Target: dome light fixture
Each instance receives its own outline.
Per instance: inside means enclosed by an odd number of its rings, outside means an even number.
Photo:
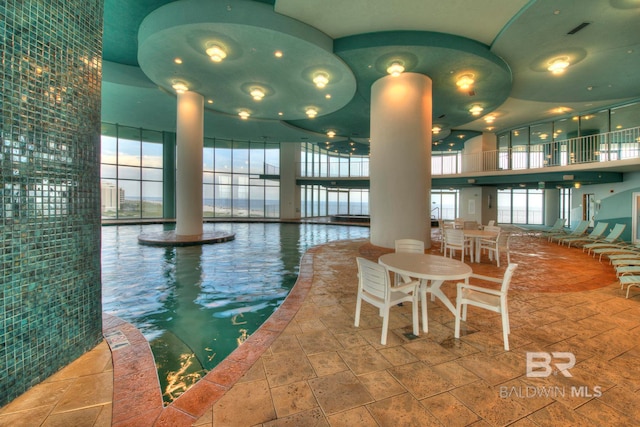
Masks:
[[[265,97],[265,93],[263,89],[258,87],[253,87],[255,88],[251,88],[250,93],[251,97],[256,101],[260,101]]]
[[[398,61],[395,61],[391,63],[387,69],[387,73],[391,75],[392,76],[396,77],[398,76],[405,71],[405,67],[402,63]]]
[[[326,73],[322,72],[321,72],[314,74],[313,81],[316,86],[317,87],[321,89],[325,87],[329,82],[329,77]]]
[[[469,73],[470,74],[464,74],[460,76],[456,82],[456,84],[460,90],[464,90],[465,91],[470,89],[473,85],[475,81],[474,79],[474,75]]]
[[[481,106],[476,104],[477,105],[472,106],[469,111],[473,116],[478,116],[482,113],[483,109]]]
[[[433,126],[432,129],[432,133],[435,135],[439,134],[441,131],[442,130],[441,127],[437,126]]]
[[[316,108],[312,107],[308,107],[305,112],[308,117],[310,118],[314,118],[317,116],[318,112]]]
[[[559,75],[564,73],[570,64],[567,57],[559,57],[561,58],[556,58],[549,62],[549,66],[546,69],[555,75]]]
[[[240,110],[238,114],[242,120],[246,120],[250,117],[250,113],[246,110]]]
[[[330,139],[331,138],[335,137],[336,133],[334,130],[331,130],[327,131],[327,135]]]
[[[490,124],[494,122],[496,118],[494,115],[487,115],[484,119],[487,124]]]
[[[186,83],[179,81],[177,81],[172,84],[172,88],[177,92],[175,93],[181,94],[189,90],[188,85],[187,87]]]
[[[213,62],[220,62],[226,58],[227,54],[224,50],[224,49],[217,45],[214,45],[206,49],[206,53],[210,58]]]

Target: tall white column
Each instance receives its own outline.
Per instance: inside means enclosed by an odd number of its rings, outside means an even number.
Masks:
[[[396,77],[387,76],[375,82],[372,87],[371,107],[370,182],[370,238],[373,245],[390,248],[394,247],[394,240],[402,238],[412,238],[424,241],[427,248],[431,247],[430,229],[431,149],[432,109],[432,80],[425,75],[413,73],[404,73]]]
[[[203,202],[202,198],[203,186],[203,153],[204,101],[202,96],[194,92],[188,91],[177,95],[177,122],[176,143],[177,147],[176,174],[176,235],[200,235],[203,231]]]

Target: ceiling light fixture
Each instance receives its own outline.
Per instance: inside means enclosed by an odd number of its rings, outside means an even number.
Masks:
[[[478,105],[475,105],[471,107],[469,111],[473,116],[478,116],[482,113],[483,109],[482,107]]]
[[[316,108],[310,107],[308,108],[307,108],[305,112],[308,117],[310,118],[314,118],[317,116],[318,112]]]
[[[327,135],[330,139],[331,138],[335,137],[336,133],[336,132],[332,130],[328,130],[330,131],[327,131]]]
[[[172,87],[176,92],[180,94],[185,92],[189,90],[188,86],[183,82],[177,81],[173,83]]]
[[[256,87],[250,90],[250,94],[253,99],[257,101],[261,101],[264,98],[265,94],[264,90],[260,88]]]
[[[327,74],[322,72],[318,73],[316,73],[313,78],[313,81],[315,85],[319,88],[324,88],[329,82],[329,78]]]
[[[557,75],[563,74],[567,68],[570,64],[567,57],[559,57],[561,58],[556,58],[549,62],[549,66],[547,68],[552,74]]]
[[[183,62],[181,58],[176,57],[174,60],[174,63],[178,64],[182,64]]]
[[[441,127],[437,126],[433,126],[432,129],[432,133],[436,135],[440,133],[441,129]]]
[[[494,122],[496,118],[496,117],[492,115],[487,115],[489,116],[484,117],[485,122],[488,124],[490,124]]]
[[[460,76],[456,82],[456,84],[460,90],[469,90],[474,83],[474,75],[472,74],[464,74]]]
[[[405,71],[405,67],[402,63],[398,61],[395,61],[391,63],[387,69],[387,73],[391,75],[392,76],[396,77],[398,76]]]
[[[206,53],[210,58],[213,62],[220,62],[224,59],[226,58],[227,54],[220,46],[215,45],[206,49]]]
[[[274,56],[278,58],[284,57],[283,56],[283,52],[279,50],[278,50],[274,52]]]
[[[242,120],[246,120],[250,117],[250,113],[246,110],[240,110],[238,114]]]

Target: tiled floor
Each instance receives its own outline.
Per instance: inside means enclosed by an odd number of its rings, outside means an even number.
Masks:
[[[382,252],[363,241],[337,242],[312,249],[301,275],[309,294],[297,296],[267,328],[267,338],[254,337],[267,348],[261,353],[260,345],[245,346],[244,356],[230,360],[227,368],[206,379],[203,388],[171,409],[161,411],[159,425],[236,426],[326,426],[515,425],[519,426],[554,425],[637,425],[640,421],[640,296],[625,299],[611,266],[591,258],[578,249],[550,245],[539,239],[519,235],[514,241],[511,261],[519,264],[510,294],[511,352],[503,351],[499,315],[470,308],[462,339],[453,339],[453,315],[438,302],[429,302],[429,333],[411,341],[404,335],[411,331],[410,303],[393,309],[387,346],[379,345],[381,322],[375,309],[365,304],[360,329],[353,326],[356,285],[356,255],[374,259]],[[35,398],[24,395],[0,410],[0,425],[56,425],[102,425],[109,404],[103,397],[89,403],[86,391],[62,383],[61,372],[32,390],[45,386]],[[576,365],[568,369],[573,377],[565,377],[556,370],[546,378],[526,377],[527,352],[568,352],[576,356]],[[57,423],[75,401],[82,417],[90,410],[98,414],[79,423]],[[107,358],[85,356],[75,363],[96,365],[95,378],[105,377]],[[477,273],[498,276],[503,272],[484,257],[481,264],[470,264]],[[455,293],[453,282],[442,287],[450,297]],[[108,356],[105,343],[94,351]],[[564,355],[556,355],[554,362],[565,362]],[[140,425],[124,419],[118,425]],[[283,323],[288,311],[294,319]],[[65,397],[55,404],[53,395]],[[439,254],[436,239],[432,251]]]

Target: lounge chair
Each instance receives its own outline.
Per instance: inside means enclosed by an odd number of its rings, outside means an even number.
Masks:
[[[553,242],[555,239],[560,245],[560,241],[565,238],[574,237],[584,236],[586,232],[589,225],[589,221],[585,220],[581,220],[578,224],[571,232],[561,232],[547,235],[549,242]]]
[[[562,231],[565,223],[566,219],[562,218],[558,218],[554,224],[553,225],[553,226],[546,230],[541,231],[539,235],[539,237],[547,237],[548,235],[557,233]]]
[[[614,227],[606,237],[602,239],[599,239],[592,243],[583,244],[583,251],[587,250],[588,253],[595,249],[600,248],[610,247],[619,245],[619,243],[616,243],[620,237],[626,226],[625,224],[616,224]]]
[[[599,222],[594,228],[587,236],[579,237],[569,237],[561,239],[560,243],[564,245],[565,243],[569,248],[574,243],[582,242],[586,241],[587,243],[596,241],[601,238],[609,224],[605,222]]]

